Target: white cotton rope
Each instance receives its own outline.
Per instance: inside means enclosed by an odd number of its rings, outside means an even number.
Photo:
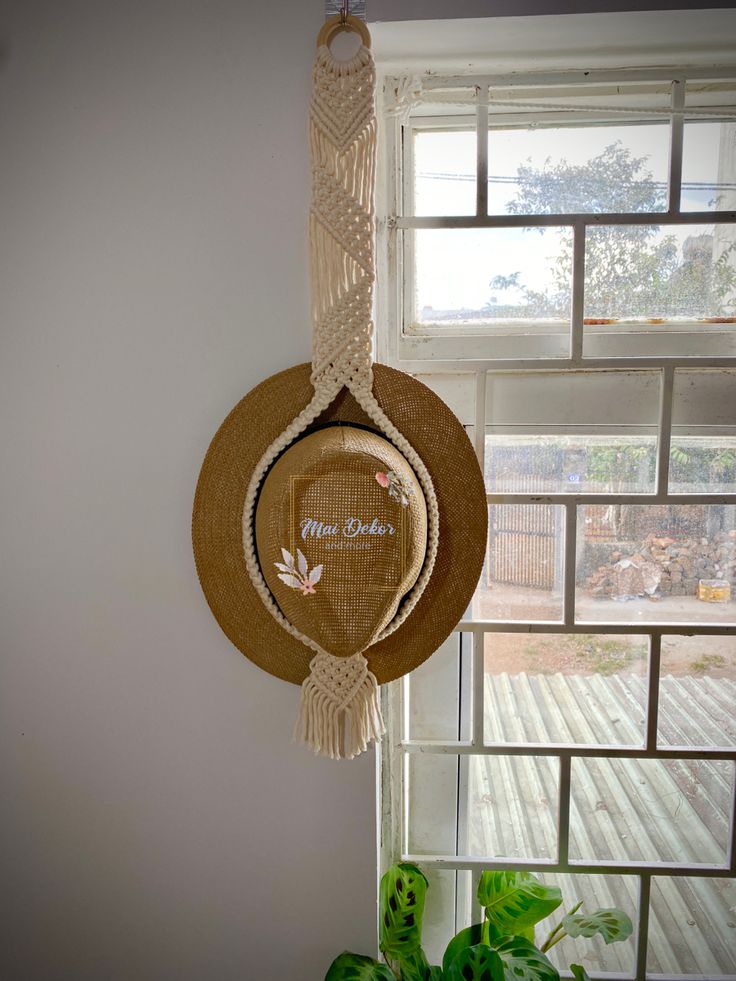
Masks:
[[[287,620],[271,595],[260,568],[255,549],[255,505],[260,485],[272,463],[330,404],[345,386],[379,430],[397,447],[415,471],[427,503],[428,521],[426,557],[419,577],[392,620],[375,639],[374,644],[393,633],[414,609],[432,574],[438,547],[439,512],[431,477],[419,455],[382,410],[373,393],[373,338],[372,309],[374,270],[374,201],[376,147],[375,68],[370,50],[364,46],[349,61],[337,61],[326,46],[320,46],[314,66],[310,118],[312,194],[310,217],[313,341],[311,382],[315,392],[309,404],[268,447],[255,469],[246,493],[243,517],[243,542],[246,568],[263,603],[281,627],[316,653],[302,688],[300,710],[294,735],[319,754],[337,759],[354,757],[385,732],[378,699],[377,682],[362,652],[344,658],[333,656]]]

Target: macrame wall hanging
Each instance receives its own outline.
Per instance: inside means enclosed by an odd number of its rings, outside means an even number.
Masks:
[[[312,190],[310,226],[313,340],[313,364],[290,369],[264,381],[236,406],[213,439],[200,474],[193,514],[193,540],[199,578],[217,621],[242,652],[265,669],[303,686],[295,735],[316,752],[333,758],[354,757],[384,732],[376,685],[400,676],[423,661],[452,631],[472,595],[484,557],[487,512],[484,486],[473,449],[460,423],[436,396],[409,375],[373,363],[374,201],[376,148],[375,71],[367,28],[358,18],[343,14],[328,21],[319,33],[309,120]],[[350,60],[336,60],[329,47],[336,33],[348,29],[360,34],[360,49]]]

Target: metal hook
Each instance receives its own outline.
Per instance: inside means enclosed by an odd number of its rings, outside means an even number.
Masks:
[[[339,9],[341,26],[346,26],[349,13],[349,0],[344,0],[343,6]]]

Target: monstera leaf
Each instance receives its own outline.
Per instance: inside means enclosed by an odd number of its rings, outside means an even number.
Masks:
[[[482,935],[482,924],[478,923],[459,931],[450,941],[444,953],[442,968],[446,975],[449,970],[450,966],[459,953],[467,947],[474,946],[481,943]]]
[[[633,932],[633,926],[629,917],[619,909],[613,908],[609,909],[600,909],[591,914],[579,914],[565,916],[562,921],[562,925],[570,937],[591,937],[597,934],[601,935],[606,944],[624,940],[628,938]]]
[[[583,966],[575,964],[571,964],[570,969],[574,977],[575,981],[590,981],[589,976]]]
[[[493,947],[500,957],[504,967],[504,981],[560,981],[559,973],[546,956],[530,941],[520,936],[505,936],[500,941],[494,942]]]
[[[562,903],[560,888],[546,886],[528,872],[486,871],[481,874],[478,889],[478,898],[490,922],[502,934],[519,935],[550,914]]]
[[[344,952],[337,957],[330,966],[325,977],[325,981],[395,981],[394,976],[388,967],[380,964],[373,959],[367,956]]]
[[[424,875],[418,867],[409,863],[400,863],[390,867],[381,879],[380,890],[380,949],[389,959],[402,960],[415,952],[420,947],[422,922],[426,893],[428,884]]]
[[[463,949],[452,962],[446,974],[447,981],[505,981],[504,965],[499,955],[496,951],[484,944],[478,944]]]

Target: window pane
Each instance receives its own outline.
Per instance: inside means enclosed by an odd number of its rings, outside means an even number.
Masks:
[[[473,856],[525,859],[554,859],[557,853],[558,761],[554,757],[472,756],[467,759],[468,770],[467,813],[467,849],[459,849]]]
[[[638,880],[637,876],[567,875],[556,873],[543,873],[537,877],[547,885],[560,887],[564,903],[551,916],[540,922],[536,928],[536,943],[541,944],[550,931],[577,902],[583,900],[580,914],[591,913],[598,909],[619,908],[629,916],[634,924],[637,920],[638,898]],[[602,972],[618,972],[627,976],[634,973],[635,942],[634,935],[625,940],[606,945],[600,935],[592,938],[576,939],[567,937],[549,951],[547,955],[559,971],[567,970],[572,962],[581,964],[591,976],[596,976]]]
[[[718,226],[694,225],[651,225],[597,226],[586,231],[585,270],[585,321],[594,324],[601,320],[648,321],[726,318],[732,321],[736,315],[736,277],[732,246],[736,241],[736,225],[727,224]]]
[[[487,744],[504,743],[643,745],[646,710],[648,640],[646,636],[575,634],[532,634],[488,633],[485,639],[484,737]]]
[[[736,745],[736,636],[663,636],[661,642],[660,696],[658,730],[659,745],[670,746],[727,747]]]
[[[490,131],[488,152],[489,214],[619,213],[667,210],[667,173],[669,125],[665,123],[575,125],[521,129],[494,129]]]
[[[571,822],[570,857],[575,860],[593,860],[667,862],[722,865],[727,862],[734,767],[732,761],[573,758],[571,776]]]
[[[530,434],[518,435],[490,433],[486,437],[486,484],[489,492],[524,493],[654,493],[657,435],[591,435],[582,433],[575,435]]]
[[[670,492],[675,493],[736,493],[736,371],[722,370],[676,371],[674,386],[673,421],[670,461]]]
[[[422,869],[428,881],[428,890],[422,929],[422,946],[431,964],[441,964],[445,949],[452,936],[460,930],[479,920],[479,914],[471,912],[473,906],[474,892],[471,872],[465,870],[455,871],[438,869],[422,865]]]
[[[414,214],[420,216],[475,215],[476,208],[476,131],[472,130],[432,130],[414,131]]]
[[[736,947],[734,943],[736,896],[736,883],[733,879],[657,877],[652,878],[647,963],[647,970],[653,973],[670,974],[686,974],[691,977],[715,981],[725,975],[733,976],[736,971]]]
[[[564,543],[564,508],[553,505],[514,505],[489,505],[488,551],[484,570],[472,605],[474,619],[540,621],[562,619],[562,578]]]
[[[711,119],[685,120],[684,127],[683,146],[681,211],[736,210],[736,121],[715,121]]]
[[[408,852],[415,854],[437,854],[454,855],[456,851],[458,784],[458,757],[449,755],[409,754],[407,758],[407,772],[409,803],[408,832]]]
[[[556,758],[536,757],[455,756],[451,755],[409,754],[409,853],[418,855],[427,854],[449,855],[466,854],[480,857],[553,859],[557,851],[556,817],[558,805],[558,764]],[[461,816],[459,826],[456,819],[458,803]]]
[[[415,231],[416,261],[416,319],[419,324],[445,326],[498,326],[504,324],[517,329],[532,321],[569,322],[572,266],[572,233],[568,228],[510,229],[424,229]]]
[[[429,883],[422,929],[422,946],[431,964],[441,964],[443,955],[448,942],[455,932],[471,923],[456,923],[456,896],[458,909],[468,906],[467,899],[471,889],[471,876],[469,872],[463,871],[456,872],[422,867]]]
[[[583,505],[578,512],[579,545],[577,563],[576,620],[583,622],[623,622],[736,623],[736,507],[729,505],[610,505]],[[704,593],[702,583],[712,580],[724,582],[723,588],[713,596]]]
[[[470,715],[469,706],[471,702],[470,682],[472,635],[453,633],[434,654],[403,679],[409,694],[409,739],[447,742],[470,739]]]

